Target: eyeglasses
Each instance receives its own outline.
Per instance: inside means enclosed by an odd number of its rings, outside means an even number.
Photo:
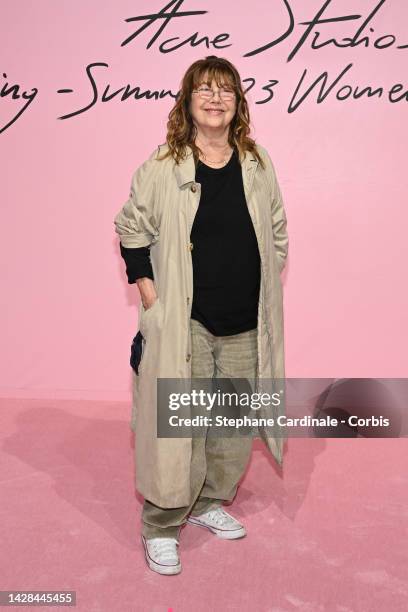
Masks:
[[[202,86],[192,92],[194,93],[198,93],[199,97],[206,100],[209,100],[218,92],[221,99],[225,101],[232,101],[235,97],[235,92],[230,88],[222,88],[218,90],[212,90],[210,87]]]

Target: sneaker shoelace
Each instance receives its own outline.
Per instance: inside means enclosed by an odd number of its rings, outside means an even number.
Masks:
[[[177,552],[176,548],[177,542],[175,539],[165,538],[158,538],[150,542],[151,549],[154,554],[160,556],[161,559],[166,560],[177,560]]]
[[[206,513],[209,519],[222,526],[223,526],[229,523],[235,522],[235,520],[231,517],[223,510],[218,508],[218,509],[211,510],[207,513]]]

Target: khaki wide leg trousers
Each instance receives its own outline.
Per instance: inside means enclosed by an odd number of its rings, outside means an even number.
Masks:
[[[239,481],[245,471],[250,457],[252,445],[252,435],[224,438],[208,436],[192,437],[191,484],[191,502],[189,506],[174,508],[161,508],[145,500],[142,512],[142,533],[146,538],[161,537],[172,537],[179,538],[179,533],[189,514],[198,515],[222,505],[222,501],[231,501],[236,493]],[[240,378],[255,379],[257,367],[257,328],[230,336],[214,336],[197,320],[191,319],[192,355],[192,378]]]

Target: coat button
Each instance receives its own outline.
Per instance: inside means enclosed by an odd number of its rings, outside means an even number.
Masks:
[[[187,354],[186,359],[187,362],[189,362],[191,357],[191,354]]]
[[[193,244],[194,243],[190,242],[188,244],[188,248],[191,252],[193,249]]]
[[[191,186],[191,190],[194,194],[197,190],[197,188],[195,184],[192,184]]]

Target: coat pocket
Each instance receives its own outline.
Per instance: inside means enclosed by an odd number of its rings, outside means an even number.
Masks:
[[[160,309],[160,301],[158,296],[153,304],[153,305],[146,309],[142,306],[141,315],[139,321],[139,327],[144,339],[148,338],[149,332],[149,327],[155,318],[157,314],[158,309]]]
[[[145,343],[145,339],[139,329],[136,335],[133,339],[131,347],[130,365],[137,375],[139,375],[139,368],[142,357],[144,350]]]

